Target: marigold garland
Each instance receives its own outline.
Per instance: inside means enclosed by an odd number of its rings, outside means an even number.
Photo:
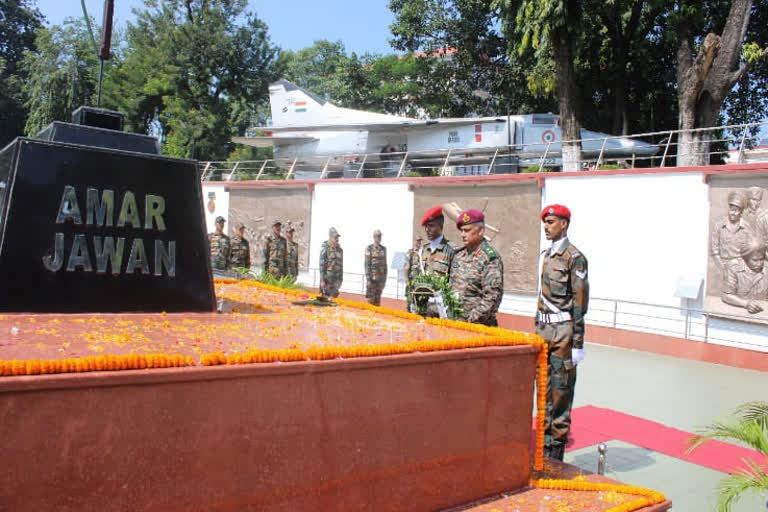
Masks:
[[[60,359],[0,360],[0,376],[9,376],[32,375],[104,371],[112,371],[193,366],[195,362],[192,358],[181,355],[153,354],[130,354],[126,355],[105,355]]]
[[[665,495],[655,490],[629,485],[594,482],[579,480],[547,479],[532,480],[532,485],[537,488],[544,489],[575,491],[610,492],[625,494],[641,497],[610,508],[603,512],[632,512],[647,506],[657,504],[663,503],[666,499]]]

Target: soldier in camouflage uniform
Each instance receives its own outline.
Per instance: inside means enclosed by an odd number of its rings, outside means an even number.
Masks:
[[[408,276],[409,282],[422,273],[429,272],[441,277],[447,278],[450,270],[451,259],[456,249],[443,235],[444,219],[442,207],[438,205],[430,208],[422,216],[421,222],[428,240],[410,253]],[[438,311],[434,303],[429,303],[426,312],[426,317],[439,317]]]
[[[457,219],[457,226],[461,232],[464,247],[456,251],[452,258],[450,270],[450,283],[463,308],[463,316],[460,320],[492,326],[498,325],[496,316],[503,294],[503,263],[499,254],[484,238],[484,215],[480,210],[470,209],[461,213]]]
[[[329,239],[323,242],[321,249],[319,266],[320,268],[320,295],[327,297],[337,297],[343,278],[343,251],[339,243],[339,233],[333,226],[329,231]]]
[[[272,275],[276,279],[282,278],[286,273],[286,256],[287,248],[286,241],[281,235],[281,221],[275,220],[272,224],[272,233],[265,238],[263,252],[264,270]]]
[[[286,274],[290,276],[295,280],[298,275],[298,244],[292,239],[295,231],[294,227],[289,227],[286,233]]]
[[[570,415],[574,394],[577,364],[584,359],[584,317],[587,312],[589,293],[587,259],[576,247],[570,244],[567,235],[571,214],[567,207],[560,205],[552,205],[544,208],[541,214],[546,238],[552,241],[552,246],[542,254],[541,281],[536,320],[536,332],[548,343],[548,374],[546,394],[547,399],[545,423],[545,455],[562,461],[570,429],[571,419]]]
[[[231,249],[230,238],[224,232],[225,218],[219,215],[215,220],[216,232],[208,234],[210,253],[211,265],[213,269],[222,270],[226,270],[230,268],[230,259]]]
[[[242,267],[250,269],[250,248],[248,240],[244,238],[245,226],[243,223],[239,224],[235,235],[231,240],[231,267]]]
[[[380,305],[382,292],[386,284],[387,272],[387,263],[386,248],[381,243],[382,233],[378,229],[373,232],[374,243],[366,247],[365,254],[366,297],[369,303],[375,305]]]
[[[407,251],[406,258],[403,269],[405,280],[406,290],[409,289],[412,276],[417,275],[417,271],[419,268],[419,262],[418,253],[421,248],[423,239],[420,235],[416,239],[412,248]],[[408,311],[412,311],[412,303],[410,294],[406,293],[406,303]],[[414,258],[414,252],[416,255]]]
[[[420,273],[430,271],[442,277],[447,277],[450,269],[451,258],[456,249],[443,235],[444,219],[442,207],[438,205],[427,210],[422,217],[421,224],[424,228],[428,240],[416,250],[410,252],[408,278],[412,279]]]

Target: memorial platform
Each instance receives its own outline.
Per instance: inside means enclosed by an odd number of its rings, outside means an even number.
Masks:
[[[224,313],[163,314],[7,314],[0,316],[0,331],[5,333],[0,348],[0,436],[5,463],[0,472],[0,503],[14,510],[436,510],[528,485],[531,476],[531,429],[537,361],[542,342],[534,335],[440,320],[425,320],[415,315],[343,300],[335,308],[293,303],[309,300],[305,292],[288,292],[245,281],[218,281],[215,288]]]

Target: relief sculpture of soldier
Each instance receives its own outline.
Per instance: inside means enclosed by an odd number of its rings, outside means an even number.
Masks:
[[[265,238],[263,250],[264,270],[277,279],[282,278],[286,273],[286,256],[287,248],[286,241],[281,235],[281,222],[275,219],[272,224],[272,233]]]
[[[412,276],[414,276],[418,273],[419,263],[418,253],[422,245],[423,240],[421,236],[418,236],[414,242],[414,246],[407,251],[405,262],[403,269],[405,280],[406,290],[408,290],[410,286]],[[411,295],[406,293],[406,303],[408,312],[412,310]]]
[[[343,251],[340,245],[339,240],[340,235],[336,229],[332,227],[329,231],[329,239],[322,244],[319,263],[320,279],[320,295],[327,297],[337,297],[343,280]]]
[[[290,276],[295,280],[298,275],[298,251],[299,253],[298,243],[294,241],[293,237],[294,237],[295,230],[291,225],[286,232],[286,274]]]
[[[250,270],[250,246],[248,241],[245,237],[245,224],[239,223],[235,235],[231,240],[231,267],[242,267]]]
[[[382,234],[378,229],[373,232],[374,243],[367,246],[365,250],[364,258],[364,262],[366,281],[366,297],[369,303],[375,305],[380,305],[381,299],[381,295],[386,284],[387,274],[387,256],[386,247],[381,244]]]
[[[463,247],[455,252],[451,260],[450,275],[450,284],[461,304],[463,311],[462,320],[492,326],[498,325],[496,315],[503,296],[503,264],[499,254],[484,238],[484,213],[475,209],[470,209],[460,213],[456,224],[461,233]]]
[[[726,266],[721,293],[721,299],[724,303],[743,308],[751,314],[756,314],[763,311],[763,306],[758,302],[768,300],[768,268],[765,264],[766,254],[766,244],[757,237],[750,237],[746,243],[741,249],[741,261],[737,264]]]
[[[748,203],[746,195],[740,191],[733,191],[728,194],[728,214],[716,223],[712,232],[711,249],[711,254],[724,276],[727,267],[734,265],[739,266],[741,259],[741,248],[745,246],[750,235],[751,227],[743,217],[743,213]]]
[[[536,319],[536,332],[548,343],[548,375],[546,391],[545,440],[545,455],[562,461],[571,425],[571,411],[576,380],[576,366],[585,358],[583,349],[585,326],[584,317],[587,312],[589,295],[587,258],[566,238],[571,216],[570,210],[562,205],[554,204],[544,208],[540,216],[547,240],[551,240],[553,245],[542,254],[540,290],[538,299]]]
[[[224,226],[226,221],[223,216],[218,216],[215,221],[215,232],[208,235],[210,253],[211,265],[213,269],[222,270],[226,270],[230,268],[231,245],[229,236],[224,233]]]

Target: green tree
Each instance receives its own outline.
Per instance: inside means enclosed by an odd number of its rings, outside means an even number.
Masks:
[[[26,0],[0,0],[0,148],[4,146],[11,140],[23,132],[27,113],[24,103],[22,88],[24,78],[19,67],[25,51],[35,50],[35,31],[42,26],[43,15],[33,6],[33,2]]]
[[[744,445],[760,453],[764,459],[768,461],[768,402],[750,402],[737,409],[735,421],[725,422],[716,422],[689,440],[688,454],[711,439],[717,439]],[[768,494],[768,474],[765,467],[751,460],[744,459],[745,467],[726,477],[720,483],[717,507],[718,512],[730,512],[731,508],[745,493],[750,492],[760,494],[764,499]]]
[[[684,130],[678,140],[677,164],[681,166],[704,165],[709,164],[709,150],[713,132],[689,131],[696,129],[713,127],[719,124],[724,103],[734,87],[745,75],[749,66],[755,64],[768,54],[768,48],[761,49],[756,43],[745,45],[753,9],[757,5],[764,9],[768,6],[765,1],[758,0],[756,5],[752,0],[713,0],[705,2],[681,0],[672,14],[677,36],[677,69],[679,120],[679,129]],[[760,29],[763,35],[766,29],[764,25]]]
[[[162,126],[165,153],[175,156],[207,159],[225,159],[233,148],[230,138],[243,123],[243,119],[250,119],[267,95],[268,86],[279,74],[277,63],[278,50],[270,42],[266,25],[253,14],[245,12],[247,0],[226,0],[215,2],[204,0],[147,0],[144,10],[138,12],[136,22],[127,27],[128,52],[121,70],[121,105],[132,128],[147,132],[154,123]],[[251,110],[244,114],[244,106]]]
[[[36,40],[37,51],[27,51],[21,64],[21,68],[26,78],[23,85],[23,91],[27,99],[26,104],[29,113],[25,125],[25,132],[29,135],[33,135],[54,120],[67,121],[71,119],[71,112],[80,106],[90,104],[95,92],[98,78],[98,58],[93,48],[86,25],[80,19],[67,19],[62,26],[55,25],[48,29],[38,29]],[[112,64],[107,64],[104,72],[109,74]],[[109,101],[105,101],[103,106],[111,106]]]

